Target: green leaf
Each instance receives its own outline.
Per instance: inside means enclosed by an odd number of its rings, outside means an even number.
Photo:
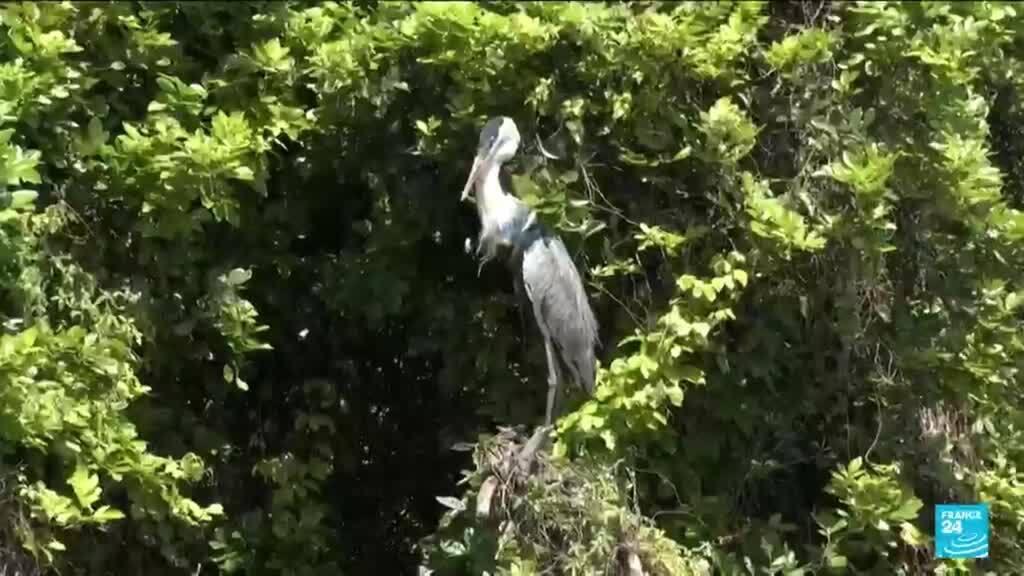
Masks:
[[[46,548],[57,551],[66,551],[67,549],[65,545],[60,541],[56,539],[52,539],[46,543]]]
[[[36,343],[39,335],[39,330],[37,326],[31,326],[18,334],[18,344],[25,349],[30,348]]]
[[[904,501],[896,511],[894,511],[893,516],[898,519],[903,519],[907,520],[916,519],[917,515],[923,504],[921,501],[916,498],[911,498]]]
[[[744,287],[748,284],[748,277],[747,272],[741,269],[737,269],[732,272],[733,277]]]
[[[669,400],[674,406],[678,407],[682,405],[683,399],[683,390],[678,386],[667,386],[665,390],[667,396]]]
[[[125,515],[121,511],[106,505],[101,506],[93,513],[92,518],[99,523],[107,523],[125,518]]]
[[[589,414],[583,414],[580,418],[580,428],[586,431],[595,430],[603,428],[605,421],[603,417]]]
[[[103,128],[102,120],[98,117],[93,116],[90,120],[87,129],[87,134],[90,144],[97,147],[106,143],[110,135]]]
[[[235,268],[228,273],[225,280],[228,285],[235,286],[239,286],[244,284],[253,277],[251,270]]]
[[[24,183],[40,184],[42,180],[37,169],[40,153],[34,149],[26,153],[19,147],[14,147],[13,153],[6,158],[6,165],[0,162],[0,184],[17,185]]]
[[[235,168],[233,173],[235,178],[240,180],[247,181],[253,181],[255,177],[253,170],[246,166],[240,166]]]
[[[1019,307],[1022,304],[1024,304],[1024,291],[1018,291],[1016,292],[1012,292],[1007,295],[1005,299],[1005,306],[1008,311],[1012,311]]]
[[[923,547],[926,543],[926,539],[914,525],[908,522],[902,522],[900,525],[900,537],[907,545],[915,547]]]
[[[850,461],[848,465],[848,473],[855,474],[861,470],[863,465],[863,461],[861,457],[857,457]]]
[[[99,479],[97,475],[91,472],[83,465],[79,463],[68,481],[80,505],[84,508],[89,509],[100,498],[101,492],[99,488]]]
[[[614,451],[616,447],[617,443],[615,435],[611,430],[606,429],[601,431],[600,436],[604,443],[606,448],[610,451]]]
[[[828,565],[832,568],[840,569],[848,567],[848,561],[846,557],[841,555],[830,555],[828,558]]]
[[[466,508],[465,504],[462,500],[452,497],[445,497],[439,496],[435,499],[445,507],[458,512],[463,512]]]
[[[33,205],[38,197],[38,193],[32,190],[27,190],[23,189],[14,191],[11,194],[11,208],[18,209]]]

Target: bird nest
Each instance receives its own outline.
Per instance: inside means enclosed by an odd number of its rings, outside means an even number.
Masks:
[[[588,461],[569,462],[551,459],[543,449],[548,430],[541,427],[529,440],[514,429],[503,429],[472,447],[476,469],[465,474],[468,488],[461,498],[438,498],[449,509],[442,517],[438,531],[423,543],[426,562],[420,574],[593,574],[646,576],[710,574],[709,562],[692,554],[667,537],[635,509],[631,479],[617,466]]]

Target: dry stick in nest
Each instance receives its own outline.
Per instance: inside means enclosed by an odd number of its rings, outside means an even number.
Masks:
[[[646,576],[639,557],[634,550],[629,550],[627,553],[627,571],[628,576]]]
[[[494,498],[496,494],[508,495],[509,488],[520,480],[522,475],[530,474],[537,471],[538,457],[546,441],[550,438],[551,426],[542,426],[537,428],[533,434],[526,442],[519,444],[515,441],[517,434],[511,430],[503,430],[498,436],[505,441],[489,449],[488,466],[491,472],[483,482],[476,496],[475,511],[477,518],[483,520],[491,518],[494,512]],[[614,564],[616,565],[615,574],[622,576],[647,576],[642,559],[634,545],[619,543]]]
[[[529,473],[537,455],[539,449],[549,437],[551,426],[540,426],[514,457],[516,463],[515,470],[508,470],[512,472]],[[491,514],[493,497],[499,484],[499,477],[492,473],[483,483],[478,493],[476,501],[476,515],[480,518],[487,518]],[[500,466],[500,470],[506,470],[512,466]],[[512,457],[512,454],[507,454],[505,458]]]

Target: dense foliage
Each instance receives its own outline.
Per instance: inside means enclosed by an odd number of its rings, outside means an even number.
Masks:
[[[1021,166],[1024,19],[1015,3],[800,2],[557,3],[39,2],[0,6],[0,562],[5,573],[120,574],[405,574],[422,564],[438,574],[629,573],[801,574],[969,572],[1024,573],[1024,331],[1024,170]],[[525,138],[508,184],[563,236],[588,281],[604,344],[595,397],[569,396],[550,457],[535,476],[508,473],[490,517],[473,513],[508,436],[492,436],[500,425],[534,426],[543,416],[544,356],[538,335],[516,310],[508,272],[494,264],[480,273],[462,245],[476,231],[475,210],[458,201],[482,122],[494,114],[513,117]],[[988,501],[994,526],[990,559],[973,562],[934,559],[932,503]]]

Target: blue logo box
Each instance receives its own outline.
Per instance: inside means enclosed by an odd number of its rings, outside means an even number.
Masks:
[[[989,506],[985,504],[973,504],[969,505],[935,505],[935,553],[937,558],[963,559],[980,558],[987,558],[989,551]]]

